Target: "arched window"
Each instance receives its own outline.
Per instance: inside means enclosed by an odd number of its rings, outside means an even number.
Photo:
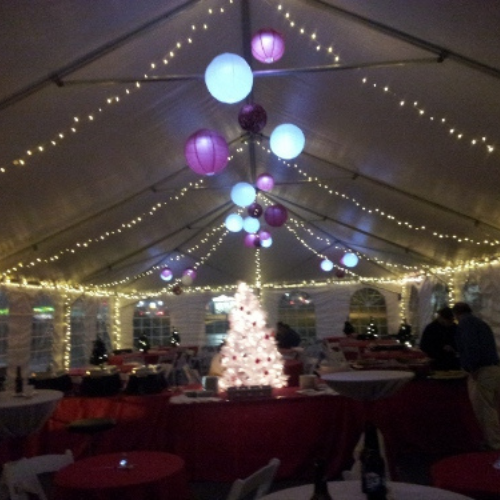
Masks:
[[[71,307],[70,316],[70,329],[71,333],[70,344],[70,367],[73,368],[84,366],[87,364],[88,360],[85,343],[85,305],[83,299],[77,299]]]
[[[463,296],[463,300],[469,304],[472,309],[474,313],[479,313],[482,308],[482,296],[480,286],[476,281],[468,280],[464,285],[462,291]]]
[[[112,344],[111,337],[109,329],[109,304],[105,298],[98,304],[96,320],[96,337],[98,337],[104,342],[107,352],[112,352]]]
[[[434,314],[443,307],[448,306],[448,289],[445,285],[441,283],[437,283],[437,284],[433,286],[431,296],[431,302],[432,310]]]
[[[372,321],[376,328],[379,336],[387,335],[388,333],[386,304],[384,296],[378,291],[372,288],[363,288],[355,292],[351,297],[349,318],[357,334],[363,334],[367,333],[367,327]]]
[[[297,291],[288,292],[283,295],[280,300],[278,310],[278,320],[288,325],[300,335],[303,343],[310,343],[316,340],[315,310],[314,303],[307,292]]]
[[[229,327],[228,315],[235,303],[234,297],[223,295],[213,298],[207,303],[205,315],[205,331],[207,338],[207,345],[212,346],[217,346],[221,344],[225,338]]]
[[[168,345],[170,338],[170,318],[168,309],[161,300],[148,299],[142,300],[136,304],[134,312],[133,323],[133,332],[134,346],[137,346],[139,337],[144,334],[148,337],[149,343],[151,347],[163,345]]]
[[[33,307],[33,313],[29,369],[35,372],[45,371],[52,362],[52,350],[54,331],[54,307],[52,301],[46,296],[40,296]]]
[[[9,305],[7,296],[4,292],[0,292],[0,368],[7,366],[8,336]]]

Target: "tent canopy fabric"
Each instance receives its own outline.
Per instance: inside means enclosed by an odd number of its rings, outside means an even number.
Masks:
[[[431,0],[251,0],[124,0],[31,2],[24,0],[1,3],[0,176],[2,216],[0,220],[0,271],[3,278],[58,281],[123,291],[153,291],[172,286],[189,266],[197,270],[193,286],[229,286],[240,280],[265,284],[351,279],[390,279],[495,258],[500,246],[500,208],[497,191],[500,180],[500,154],[498,124],[500,113],[500,12],[496,2],[480,0],[435,1]],[[231,187],[238,182],[255,183],[258,175],[267,172],[275,178],[274,190],[257,194],[262,207],[279,203],[287,209],[288,219],[282,227],[268,227],[274,243],[270,248],[246,248],[243,233],[229,233],[223,223],[228,214],[241,211],[230,199]],[[213,58],[226,51],[246,58],[254,73],[253,91],[245,100],[225,105],[210,96],[202,76]],[[189,135],[202,128],[215,130],[225,138],[231,151],[228,166],[216,176],[202,177],[187,167],[183,148]],[[291,122],[302,130],[306,139],[304,151],[293,160],[281,160],[270,151],[269,139],[275,126]],[[285,56],[271,65],[251,58],[251,34],[270,26],[285,38]],[[245,103],[259,103],[267,112],[267,123],[260,134],[249,134],[238,124],[238,113]],[[356,268],[346,269],[340,260],[348,250],[361,258]],[[167,285],[158,275],[165,265],[173,269],[174,281]],[[326,257],[336,265],[330,273],[322,271],[319,262]]]

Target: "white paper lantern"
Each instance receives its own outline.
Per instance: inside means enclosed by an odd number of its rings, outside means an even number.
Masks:
[[[259,219],[250,216],[243,218],[243,229],[248,233],[256,233],[260,228],[260,223]]]
[[[231,194],[231,200],[237,205],[242,207],[246,207],[255,201],[256,196],[256,192],[255,188],[251,184],[244,182],[239,182],[232,187]]]
[[[230,104],[238,102],[242,100],[251,92],[253,85],[253,74],[251,69],[247,62],[239,55],[231,53],[224,53],[215,57],[207,67],[205,73],[205,82],[208,90],[213,97],[221,102]]]
[[[190,286],[193,282],[193,280],[192,276],[188,275],[183,275],[181,278],[181,280],[182,284],[186,286]]]
[[[332,270],[334,266],[333,262],[331,262],[328,258],[327,260],[326,258],[321,261],[320,266],[323,271],[328,272]]]
[[[344,266],[349,267],[355,267],[358,263],[359,259],[358,259],[357,255],[351,252],[348,252],[342,257],[341,262]]]
[[[261,237],[261,247],[265,248],[269,248],[273,243],[273,240],[271,236],[267,237],[269,238],[263,239]]]
[[[228,230],[232,232],[238,232],[242,230],[243,226],[243,218],[238,214],[233,214],[235,213],[228,215],[225,220],[225,225]]]
[[[303,150],[305,143],[305,137],[300,128],[292,124],[283,124],[276,127],[271,134],[270,139],[270,148],[275,155],[283,159],[292,159],[297,157]]]

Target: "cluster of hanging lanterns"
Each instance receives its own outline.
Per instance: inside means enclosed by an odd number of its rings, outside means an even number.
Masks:
[[[194,268],[188,267],[182,273],[181,279],[181,283],[186,286],[191,285],[196,277],[197,274]],[[166,267],[161,270],[160,274],[160,278],[164,281],[171,281],[174,275],[172,270],[168,267]]]
[[[358,264],[359,260],[358,256],[352,252],[346,252],[340,260],[340,264],[348,268],[353,268]],[[324,258],[320,263],[320,267],[323,271],[328,272],[332,271],[335,266],[333,262],[327,258]],[[345,275],[345,270],[340,268],[336,269],[336,276],[342,279]]]

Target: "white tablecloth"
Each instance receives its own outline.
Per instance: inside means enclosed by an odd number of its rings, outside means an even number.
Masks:
[[[52,390],[37,390],[31,397],[15,396],[13,392],[4,392],[0,393],[0,439],[26,436],[39,430],[45,423],[55,409],[59,400],[63,397],[63,392]]]
[[[432,487],[406,483],[389,482],[388,485],[394,500],[474,500],[470,498],[453,492]],[[330,494],[334,500],[366,500],[366,496],[361,492],[361,485],[359,481],[337,481],[327,483]],[[281,490],[262,497],[262,500],[302,500],[311,498],[313,491],[313,484],[307,484],[302,486]]]
[[[361,401],[371,401],[390,396],[396,392],[414,377],[414,373],[405,371],[395,370],[368,370],[364,371],[351,371],[331,373],[320,376],[329,386],[342,395]]]

